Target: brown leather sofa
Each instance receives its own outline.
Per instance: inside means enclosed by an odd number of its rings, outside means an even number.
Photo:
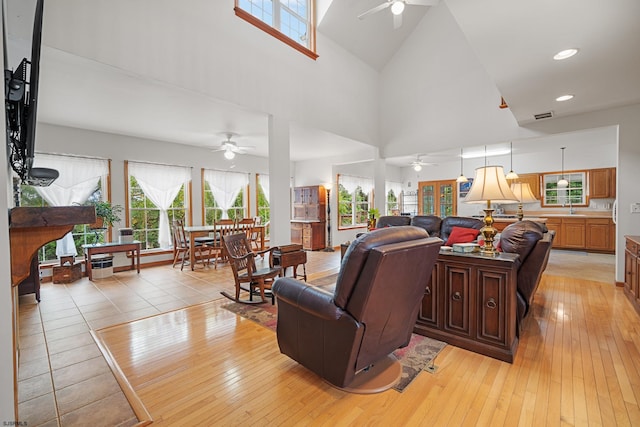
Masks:
[[[517,277],[517,323],[519,332],[524,318],[529,312],[536,291],[543,273],[546,268],[556,231],[547,230],[546,224],[524,220],[508,225],[501,233],[500,240],[500,247],[503,252],[510,253],[516,253],[520,256]]]
[[[348,387],[360,375],[366,375],[364,369],[387,357],[393,351],[408,344],[417,316],[425,286],[435,263],[442,241],[437,238],[430,238],[424,229],[408,226],[399,226],[380,229],[363,235],[351,243],[343,258],[334,294],[328,293],[291,278],[279,278],[273,286],[278,306],[277,339],[281,351],[320,376],[330,383],[340,387]]]
[[[412,217],[404,216],[382,216],[377,220],[376,228],[382,228],[391,226],[410,225],[420,227],[426,230],[431,237],[439,237],[446,242],[454,226],[480,230],[484,225],[483,221],[479,219],[470,217],[451,216],[443,218],[433,215],[417,215]]]

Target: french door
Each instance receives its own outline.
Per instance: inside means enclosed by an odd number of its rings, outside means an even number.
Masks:
[[[443,217],[456,215],[457,209],[456,181],[426,181],[418,183],[418,195],[418,211],[420,215],[435,215]]]

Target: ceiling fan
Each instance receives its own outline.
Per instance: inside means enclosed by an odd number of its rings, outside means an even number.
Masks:
[[[393,14],[394,24],[394,29],[398,29],[402,24],[402,14],[406,5],[427,6],[433,6],[438,4],[440,0],[386,0],[385,2],[364,12],[358,16],[359,19],[363,19],[367,16],[388,8],[391,8],[391,13]]]
[[[224,151],[224,157],[229,160],[232,160],[236,154],[246,154],[246,152],[254,148],[253,146],[240,146],[235,142],[230,139],[235,135],[232,133],[226,133],[225,135],[227,139],[221,142],[220,146],[214,147],[213,151]]]
[[[410,165],[413,169],[417,172],[421,171],[423,166],[435,166],[436,164],[437,163],[425,162],[421,160],[421,155],[416,155],[416,160],[411,162]]]

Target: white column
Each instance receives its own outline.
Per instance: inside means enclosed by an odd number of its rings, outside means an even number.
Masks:
[[[384,159],[380,157],[378,147],[375,150],[373,166],[374,170],[374,192],[375,198],[374,203],[374,207],[378,209],[381,215],[385,215],[386,209],[386,164]]]
[[[290,158],[290,138],[288,121],[270,115],[268,121],[269,149],[270,211],[270,247],[290,243],[291,239],[290,224],[291,207],[290,188],[291,165]]]

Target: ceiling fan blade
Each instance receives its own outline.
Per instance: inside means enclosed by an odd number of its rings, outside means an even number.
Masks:
[[[401,27],[402,25],[402,14],[397,14],[399,15],[393,15],[393,20],[394,29],[397,29]]]
[[[358,19],[363,19],[367,16],[382,10],[391,6],[392,3],[387,1],[388,2],[386,2],[375,7],[359,15],[358,14]]]
[[[438,4],[440,0],[405,0],[405,3],[409,5],[430,6],[434,6]]]

